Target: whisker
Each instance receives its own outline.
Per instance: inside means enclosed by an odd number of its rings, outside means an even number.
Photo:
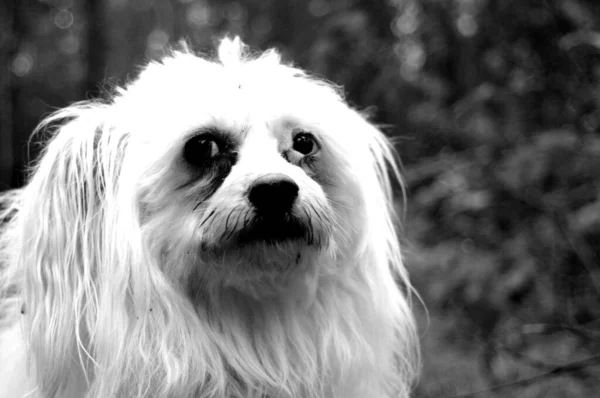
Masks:
[[[322,222],[320,223],[324,223],[324,221],[321,216],[319,212],[317,211],[312,203],[308,203],[308,206],[311,207],[311,208],[315,214],[319,219]]]
[[[331,198],[327,198],[328,202],[332,203],[333,204],[343,208],[349,210],[353,209],[353,207],[347,205],[342,203],[343,202],[337,201]]]
[[[211,213],[206,217],[204,219],[201,223],[199,227],[200,228],[202,228],[207,221],[216,213],[216,209],[213,209]]]
[[[226,238],[226,240],[230,240],[229,239],[237,229],[237,226],[239,222],[241,215],[243,212],[244,211],[240,210],[236,219],[235,224],[231,231]],[[240,207],[236,207],[237,210]],[[232,210],[235,211],[235,210],[236,209]]]
[[[251,213],[250,211],[246,211],[244,216],[243,229],[246,229],[248,225],[249,217],[248,217]]]
[[[314,238],[314,232],[312,219],[308,211],[305,207],[302,208],[307,218],[307,232],[308,236],[307,237],[307,241],[309,245],[313,244]]]
[[[226,219],[224,232],[223,233],[219,239],[219,241],[223,240],[223,239],[229,230],[229,222],[230,218],[234,212],[236,208],[233,208],[229,213]]]

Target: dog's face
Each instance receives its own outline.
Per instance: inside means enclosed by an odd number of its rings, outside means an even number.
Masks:
[[[358,138],[346,130],[344,119],[351,111],[329,87],[314,82],[273,60],[265,59],[245,64],[212,63],[189,54],[179,54],[160,65],[154,65],[145,71],[116,105],[133,120],[129,128],[130,138],[122,169],[137,172],[129,180],[137,181],[136,191],[145,243],[164,266],[164,271],[175,279],[207,284],[216,282],[252,291],[259,282],[264,292],[281,284],[292,275],[308,272],[328,272],[314,269],[320,257],[329,256],[326,265],[347,240],[350,214],[360,199],[346,160],[357,155],[348,152],[346,139],[355,145]],[[140,108],[140,101],[148,106]]]

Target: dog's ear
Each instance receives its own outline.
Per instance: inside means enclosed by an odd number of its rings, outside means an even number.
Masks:
[[[362,249],[365,260],[361,262],[365,278],[372,278],[374,285],[372,289],[381,308],[386,308],[393,321],[394,336],[387,336],[395,341],[389,346],[396,347],[395,378],[401,377],[402,381],[397,388],[403,391],[399,396],[408,396],[409,392],[408,388],[416,379],[419,367],[418,338],[411,308],[411,297],[413,292],[403,260],[397,231],[398,223],[394,188],[398,188],[398,193],[403,194],[404,188],[399,166],[399,159],[391,142],[382,132],[363,115],[352,110],[347,118],[348,130],[352,130],[354,141],[361,144],[353,145],[353,156],[358,163],[355,169],[362,199],[364,212],[363,219],[362,241],[359,245]]]
[[[54,134],[33,171],[30,182],[22,191],[20,207],[16,221],[15,237],[18,243],[17,266],[24,272],[24,315],[30,331],[30,343],[43,396],[53,397],[67,383],[58,376],[68,374],[73,362],[81,352],[76,345],[82,348],[86,339],[80,326],[94,317],[96,291],[92,280],[97,272],[97,260],[102,257],[103,239],[101,226],[106,195],[111,195],[119,170],[120,154],[125,140],[115,141],[110,133],[109,116],[110,106],[83,102],[60,111],[43,121],[38,130],[54,129]]]
[[[138,196],[139,152],[131,153],[132,133],[125,131],[116,106],[90,103],[72,106],[53,115],[42,123],[41,129],[57,127],[20,198],[20,207],[15,220],[16,267],[22,270],[24,281],[24,321],[29,332],[30,358],[35,365],[40,396],[55,397],[68,383],[86,381],[88,385],[81,388],[94,397],[143,397],[150,385],[158,396],[190,396],[200,380],[207,380],[210,366],[222,366],[219,354],[203,340],[198,344],[199,321],[191,305],[162,273],[156,260],[144,247]],[[202,358],[208,356],[213,360],[207,364],[197,361],[181,362],[181,357]],[[68,380],[74,369],[84,373]],[[211,388],[223,380],[210,380]]]

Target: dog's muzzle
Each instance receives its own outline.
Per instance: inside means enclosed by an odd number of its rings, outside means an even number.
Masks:
[[[302,222],[294,213],[294,207],[299,197],[299,187],[291,178],[283,174],[269,174],[258,178],[252,183],[247,192],[247,199],[252,206],[255,214],[251,223],[241,233],[239,238],[242,243],[258,242],[271,243],[277,243],[289,240],[306,238],[307,228],[306,222]]]

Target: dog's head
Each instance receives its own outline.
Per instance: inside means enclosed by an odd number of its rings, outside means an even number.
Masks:
[[[133,174],[128,178],[137,182],[136,197],[145,242],[164,266],[164,271],[176,279],[232,286],[249,292],[260,282],[262,293],[283,287],[287,279],[300,272],[314,272],[315,258],[322,256],[330,257],[325,263],[331,263],[337,247],[347,242],[347,219],[359,199],[358,187],[350,181],[356,179],[347,165],[349,157],[356,156],[343,149],[358,138],[343,130],[348,121],[348,110],[333,89],[310,78],[298,70],[282,65],[274,52],[249,60],[243,46],[237,41],[221,43],[218,63],[212,63],[188,53],[179,53],[159,64],[151,65],[129,89],[122,99],[136,108],[144,122],[128,129],[130,149],[123,160]],[[140,102],[147,104],[152,109],[139,109]]]
[[[412,369],[406,353],[412,350],[414,331],[408,303],[397,288],[395,279],[407,282],[394,229],[388,165],[396,172],[393,153],[383,135],[347,104],[335,87],[283,62],[275,51],[253,56],[239,40],[224,39],[214,62],[197,56],[185,48],[145,67],[138,78],[107,100],[74,105],[46,119],[40,129],[57,128],[21,197],[15,244],[22,248],[15,261],[23,265],[27,306],[32,312],[29,321],[37,357],[42,359],[43,390],[51,396],[64,382],[62,378],[77,352],[86,372],[103,374],[95,388],[99,396],[110,396],[124,387],[143,388],[142,383],[124,381],[127,377],[149,382],[164,370],[160,387],[168,397],[184,379],[191,391],[209,379],[214,390],[226,391],[226,374],[233,368],[237,379],[287,388],[292,396],[302,383],[314,383],[334,361],[340,373],[355,360],[345,354],[351,350],[364,350],[372,368],[383,375],[389,363],[376,355],[391,356],[385,342],[376,349],[365,344],[367,333],[374,340],[399,341],[405,377]],[[249,329],[247,315],[237,307],[265,320]],[[279,342],[261,341],[263,328]],[[302,313],[296,306],[316,306],[313,312]],[[130,396],[143,396],[143,390],[127,390]],[[222,331],[216,334],[206,330],[207,323]]]
[[[274,50],[253,58],[239,40],[225,40],[220,44],[217,62],[211,62],[184,49],[146,67],[139,77],[107,103],[70,107],[54,117],[72,118],[60,131],[50,148],[70,161],[72,167],[57,173],[59,164],[50,167],[40,166],[41,171],[48,170],[50,179],[65,178],[59,189],[79,186],[80,210],[90,213],[97,206],[104,223],[101,228],[112,231],[107,240],[129,241],[173,280],[185,283],[190,290],[198,289],[198,284],[211,287],[230,286],[254,294],[269,294],[283,287],[299,274],[333,272],[334,257],[358,249],[368,221],[364,210],[369,196],[384,195],[377,155],[386,154],[380,133],[356,112],[347,106],[336,89],[298,69],[282,64]]]

